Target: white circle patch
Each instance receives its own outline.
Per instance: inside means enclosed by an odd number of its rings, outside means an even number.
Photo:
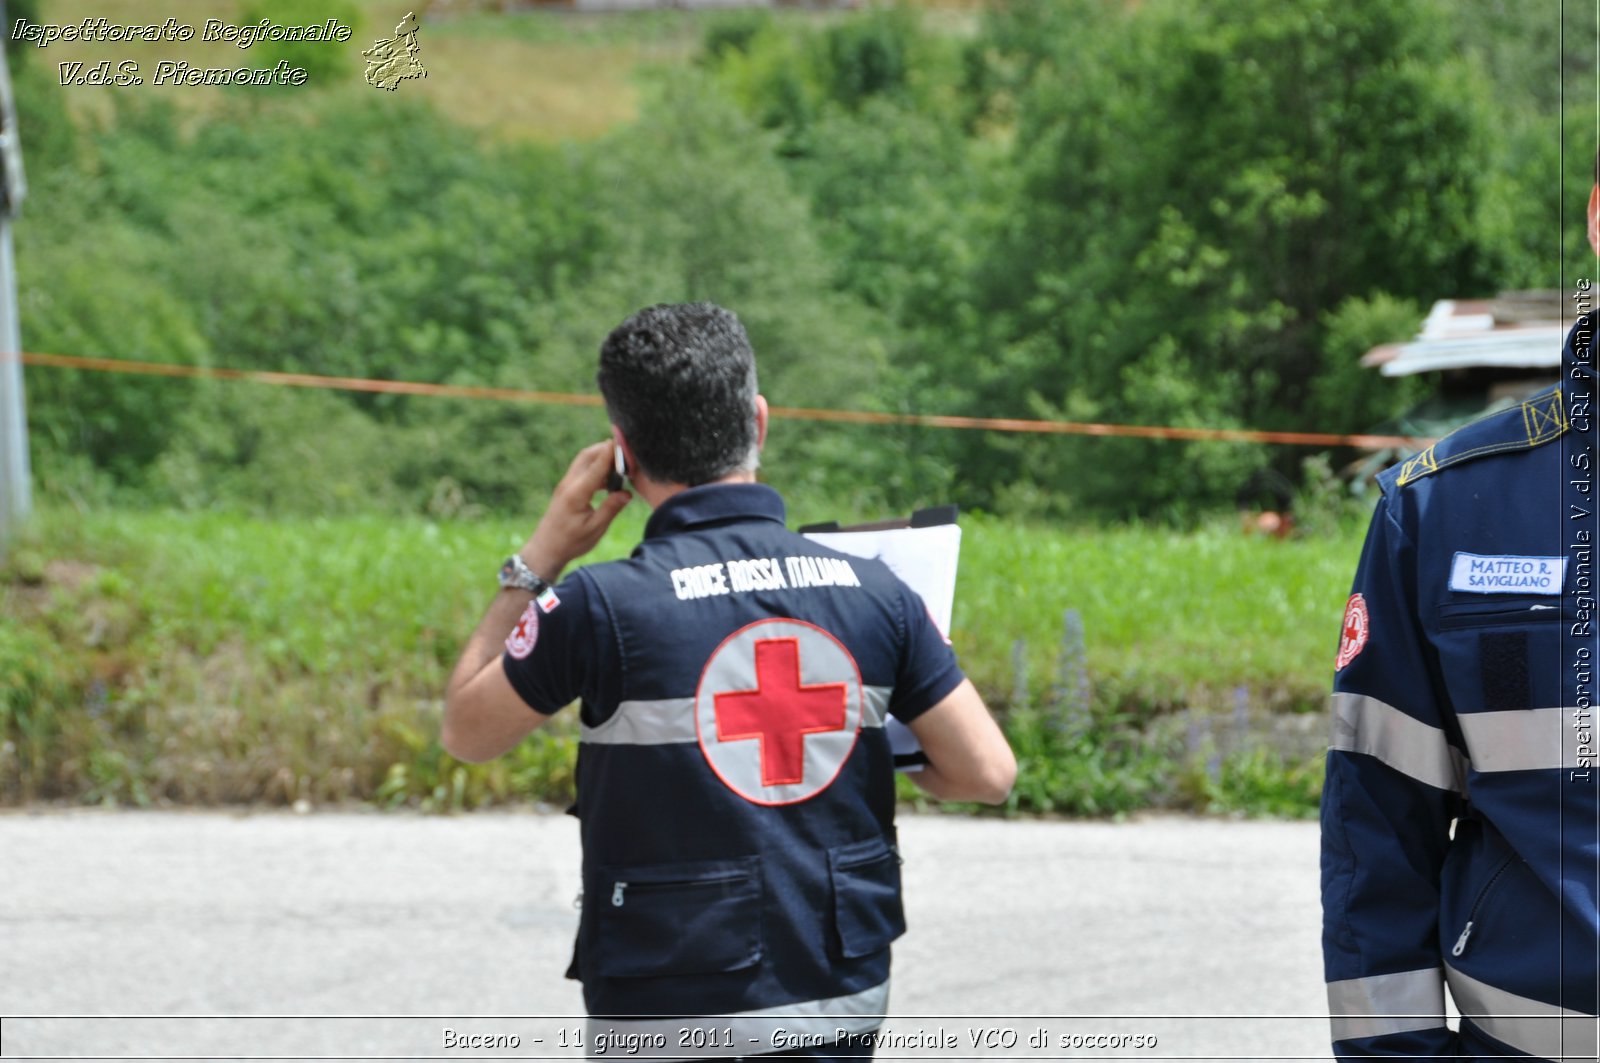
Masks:
[[[699,744],[711,767],[723,783],[750,802],[766,805],[792,804],[814,797],[834,781],[854,748],[861,728],[863,697],[859,669],[849,651],[832,634],[812,624],[792,619],[768,619],[749,624],[724,640],[707,661],[696,696],[696,722]]]
[[[506,649],[514,659],[524,659],[529,656],[537,643],[539,627],[539,611],[536,600],[530,602],[506,642]]]
[[[1370,632],[1370,622],[1368,610],[1363,594],[1353,593],[1348,601],[1342,627],[1341,640],[1336,659],[1336,671],[1342,670],[1359,655],[1367,643]]]

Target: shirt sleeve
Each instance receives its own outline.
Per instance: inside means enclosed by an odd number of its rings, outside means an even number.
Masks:
[[[1445,1024],[1439,920],[1440,878],[1452,820],[1461,812],[1465,757],[1450,734],[1448,696],[1440,690],[1435,659],[1418,617],[1416,551],[1385,495],[1375,512],[1346,610],[1332,696],[1332,730],[1321,809],[1321,869],[1324,965],[1336,1057],[1395,1056],[1450,1058],[1457,1054],[1456,1036]]]
[[[509,683],[533,710],[550,716],[586,693],[589,677],[594,674],[595,630],[590,613],[591,595],[580,571],[560,583],[549,592],[531,601],[507,639],[502,662]]]
[[[948,641],[938,629],[921,597],[901,582],[898,587],[904,637],[893,691],[890,698],[889,711],[903,723],[909,723],[948,696],[966,678]]]

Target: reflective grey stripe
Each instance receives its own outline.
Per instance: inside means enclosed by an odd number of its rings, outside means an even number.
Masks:
[[[666,744],[697,741],[694,711],[694,698],[626,701],[620,703],[607,720],[597,727],[581,727],[581,741],[588,743],[645,745]]]
[[[1366,754],[1414,779],[1445,790],[1464,790],[1466,760],[1463,754],[1449,743],[1442,729],[1424,723],[1377,699],[1368,696],[1339,692],[1331,696],[1332,726],[1330,749]]]
[[[885,726],[888,715],[888,708],[891,688],[885,687],[863,686],[863,711],[861,724],[863,728]]]
[[[1463,1017],[1468,1018],[1487,1034],[1515,1049],[1550,1060],[1575,1059],[1595,1060],[1600,1042],[1597,1038],[1600,1022],[1595,1016],[1520,996],[1476,980],[1447,965],[1445,971],[1452,997]]]
[[[582,726],[581,741],[598,744],[656,745],[698,741],[695,726],[693,697],[672,699],[623,701],[606,722],[597,727]],[[886,719],[890,687],[863,686],[862,727],[883,727]]]
[[[1467,743],[1473,769],[1480,772],[1593,767],[1595,763],[1595,748],[1592,742],[1596,722],[1592,711],[1552,707],[1535,709],[1460,714],[1458,718]],[[1579,747],[1577,722],[1591,737],[1591,745]],[[1581,718],[1574,718],[1574,712],[1582,712]]]
[[[1340,1040],[1369,1037],[1444,1027],[1443,972],[1439,967],[1331,982],[1327,988],[1333,1040]]]
[[[884,1019],[888,1003],[889,981],[848,996],[794,1003],[726,1015],[687,1018],[615,1019],[590,1018],[587,1022],[586,1052],[594,1058],[599,1037],[608,1039],[606,1058],[623,1057],[633,1060],[661,1060],[758,1054],[781,1049],[834,1042],[840,1033],[859,1034],[876,1030]],[[806,1041],[774,1043],[774,1035],[779,1031]],[[638,1047],[638,1053],[627,1049],[629,1043]]]

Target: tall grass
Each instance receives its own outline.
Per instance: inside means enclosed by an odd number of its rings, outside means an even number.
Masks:
[[[441,690],[458,648],[493,593],[492,569],[525,538],[528,525],[504,520],[451,523],[381,518],[265,520],[215,513],[87,512],[47,508],[12,547],[0,572],[0,797],[9,802],[49,799],[129,804],[330,801],[455,808],[518,800],[569,801],[575,737],[569,714],[496,764],[467,767],[442,752],[436,740]],[[1311,717],[1321,702],[1358,533],[1288,543],[1247,538],[1221,526],[1186,534],[1152,529],[1060,530],[968,516],[952,638],[969,672],[1003,720],[1024,764],[1012,809],[1102,814],[1155,805],[1297,814],[1311,808],[1319,781],[1308,749],[1273,741],[1280,721]],[[1062,686],[1063,614],[1072,608],[1082,617],[1081,691]],[[1223,749],[1193,739],[1194,721],[1233,712],[1246,739]],[[623,556],[637,542],[645,512],[637,505],[608,534],[593,559]]]
[[[1029,640],[1030,660],[1040,675],[1048,675],[1067,609],[1079,610],[1085,631],[1089,667],[1100,690],[1116,689],[1121,708],[1156,711],[1181,704],[1224,707],[1237,685],[1253,686],[1275,709],[1302,710],[1318,705],[1328,683],[1340,616],[1359,549],[1359,530],[1351,527],[1332,537],[1283,541],[1244,536],[1230,524],[1216,524],[1195,532],[1142,528],[1054,530],[989,519],[966,518],[959,590],[953,623],[957,641],[975,674],[994,687],[1006,681],[993,668],[1006,660],[1016,637]]]

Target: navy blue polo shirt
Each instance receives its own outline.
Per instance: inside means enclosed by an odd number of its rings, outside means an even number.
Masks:
[[[629,559],[577,569],[527,610],[508,642],[502,662],[511,685],[532,709],[548,715],[581,698],[583,723],[597,728],[625,701],[693,697],[707,661],[724,638],[750,622],[773,617],[791,618],[831,633],[849,649],[865,686],[888,689],[888,712],[908,723],[951,693],[964,677],[955,657],[919,597],[880,562],[837,552],[786,529],[783,498],[766,484],[734,483],[690,487],[667,500],[650,516],[644,538]]]

